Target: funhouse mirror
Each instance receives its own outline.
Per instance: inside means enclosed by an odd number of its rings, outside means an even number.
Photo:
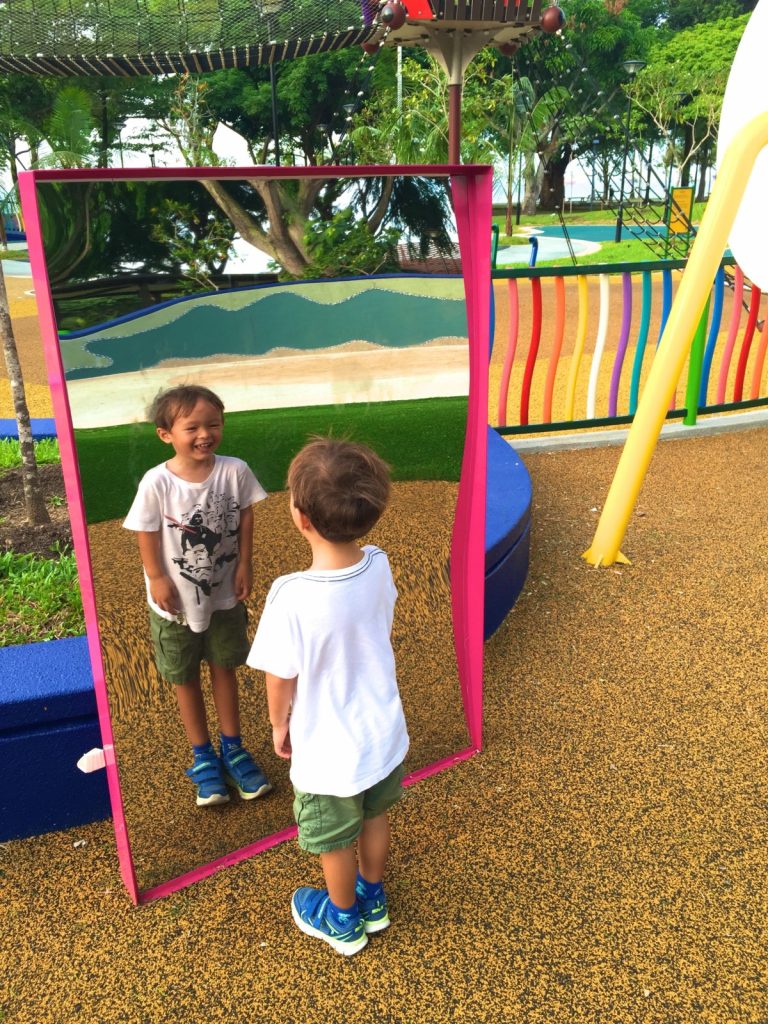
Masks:
[[[268,797],[198,808],[185,770],[192,761],[173,692],[155,667],[137,537],[122,525],[144,472],[170,457],[146,412],[157,393],[180,384],[203,384],[220,396],[226,409],[219,453],[245,460],[269,495],[254,506],[253,589],[247,601],[251,637],[270,584],[278,575],[306,567],[308,554],[290,519],[284,475],[291,457],[311,435],[331,433],[371,443],[390,464],[395,482],[393,503],[369,539],[389,552],[399,596],[393,639],[411,743],[407,766],[414,780],[478,748],[481,688],[485,407],[481,384],[487,362],[489,188],[487,168],[222,169],[32,172],[23,177],[22,196],[75,538],[123,878],[136,902],[164,894],[293,834],[288,766],[273,755],[262,678],[247,668],[237,670],[243,741],[275,785]],[[188,573],[211,553],[191,550],[192,520],[177,523]],[[204,684],[211,735],[216,736],[216,713]]]

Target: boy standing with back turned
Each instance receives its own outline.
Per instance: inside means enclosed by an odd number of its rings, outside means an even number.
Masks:
[[[390,487],[388,466],[365,445],[321,437],[310,442],[292,461],[288,475],[292,521],[312,548],[311,568],[278,578],[271,587],[247,664],[264,671],[275,752],[290,760],[299,845],[320,858],[327,888],[300,887],[292,896],[292,915],[300,930],[322,939],[343,955],[352,955],[367,945],[367,934],[385,929],[390,921],[382,881],[391,838],[387,811],[402,796],[403,760],[409,743],[397,682],[390,636],[397,594],[386,554],[375,546],[356,543],[376,524],[387,504]]]

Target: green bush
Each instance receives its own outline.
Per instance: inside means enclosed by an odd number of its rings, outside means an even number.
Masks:
[[[74,554],[54,547],[57,558],[41,558],[30,554],[0,553],[0,647],[80,635],[84,633],[84,620]]]
[[[1,439],[0,444],[0,472],[21,466],[22,462],[19,441],[14,439]],[[53,439],[45,439],[35,442],[35,449],[36,459],[38,464],[60,463],[60,454],[58,442],[54,437]]]

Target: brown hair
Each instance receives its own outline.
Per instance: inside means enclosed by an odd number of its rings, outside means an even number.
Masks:
[[[222,400],[208,388],[197,385],[181,385],[159,393],[150,405],[148,412],[148,417],[159,429],[170,430],[176,420],[181,416],[188,415],[200,400],[206,401],[215,407],[223,414],[224,408]]]
[[[326,540],[338,543],[360,539],[375,525],[386,507],[390,492],[390,467],[371,449],[360,443],[323,437],[312,439],[294,458],[289,467],[287,480],[294,506],[308,517],[316,531]]]

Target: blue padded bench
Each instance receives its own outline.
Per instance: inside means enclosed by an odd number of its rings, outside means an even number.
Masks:
[[[486,514],[486,567],[484,633],[486,640],[494,633],[515,603],[526,580],[529,564],[531,505],[532,493],[531,480],[526,468],[515,451],[496,431],[489,427]]]
[[[27,837],[49,831],[68,828],[108,817],[110,812],[105,771],[83,774],[75,765],[83,753],[101,744],[89,657],[85,636],[41,643],[0,648],[0,778],[0,841]]]
[[[54,438],[57,436],[54,418],[31,419],[31,427],[34,440],[40,440],[50,438]],[[0,418],[0,439],[18,439],[18,425],[16,419]]]

